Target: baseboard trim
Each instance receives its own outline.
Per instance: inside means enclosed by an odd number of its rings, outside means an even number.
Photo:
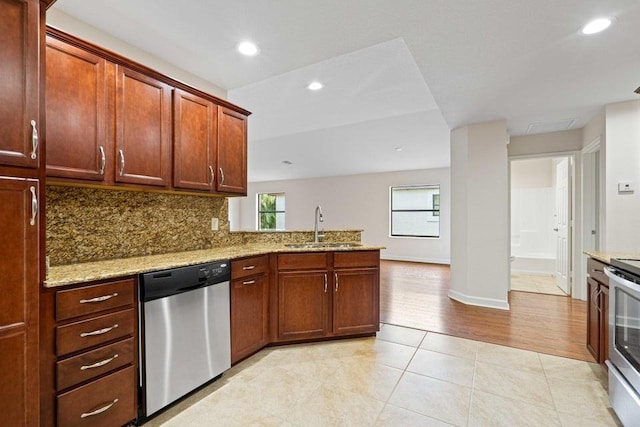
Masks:
[[[450,290],[448,295],[450,298],[465,304],[490,308],[505,310],[510,310],[510,307],[508,301],[487,298],[477,297],[472,297],[461,293],[457,291]]]
[[[417,262],[421,263],[438,264],[450,265],[450,259],[430,258],[412,257],[396,256],[388,254],[381,254],[380,258],[384,260],[397,261]]]

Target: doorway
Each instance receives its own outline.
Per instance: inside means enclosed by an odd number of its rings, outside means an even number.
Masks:
[[[571,295],[572,269],[571,256],[572,250],[571,231],[572,217],[572,180],[573,160],[571,156],[558,156],[521,159],[512,159],[510,163],[511,263],[510,290],[566,296]]]

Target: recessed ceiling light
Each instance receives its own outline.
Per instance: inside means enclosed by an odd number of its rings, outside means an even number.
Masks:
[[[610,27],[613,22],[613,18],[599,18],[591,21],[586,24],[579,32],[585,35],[589,35],[598,33]]]
[[[249,41],[245,41],[240,43],[237,45],[237,50],[242,54],[246,56],[254,56],[258,54],[259,52],[257,45]]]
[[[403,149],[403,147],[395,147],[395,151],[397,152],[401,152]]]
[[[313,81],[315,82],[312,82],[306,87],[310,90],[315,91],[319,90],[323,88],[323,84],[317,81]]]

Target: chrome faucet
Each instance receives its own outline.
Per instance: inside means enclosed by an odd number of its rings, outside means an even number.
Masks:
[[[319,234],[318,229],[318,222],[323,222],[323,216],[322,209],[320,205],[318,205],[315,210],[315,219],[314,217],[315,222],[314,227],[314,243],[319,243],[321,239],[325,238],[324,237],[324,233]]]

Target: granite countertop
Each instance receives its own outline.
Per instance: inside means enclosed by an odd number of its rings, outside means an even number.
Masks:
[[[136,275],[142,273],[229,259],[229,260],[251,256],[273,253],[308,252],[379,250],[385,247],[371,246],[357,243],[361,246],[332,248],[291,248],[281,244],[261,243],[193,251],[136,257],[84,263],[55,266],[50,267],[43,286],[48,288],[105,279]]]
[[[624,252],[610,252],[588,251],[584,251],[584,255],[585,254],[597,260],[610,265],[612,258],[635,259],[640,259],[640,253]]]

